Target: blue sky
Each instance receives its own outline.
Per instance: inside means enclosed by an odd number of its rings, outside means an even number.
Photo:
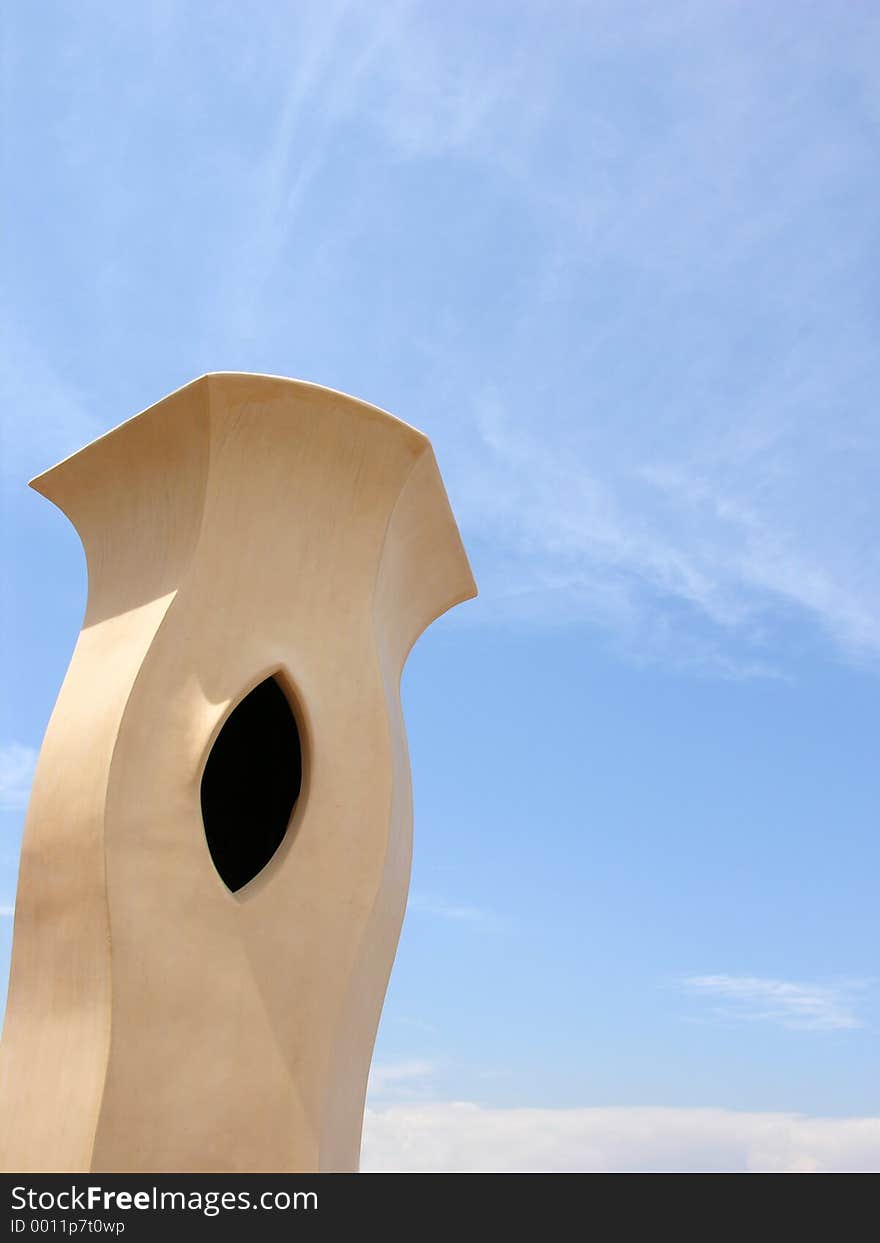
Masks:
[[[77,537],[61,515],[24,485],[27,478],[202,372],[240,369],[301,377],[352,393],[395,413],[431,435],[482,594],[435,625],[413,650],[403,684],[415,788],[416,840],[411,901],[378,1042],[364,1157],[374,1168],[875,1168],[880,1161],[876,722],[880,665],[877,286],[880,13],[869,3],[461,3],[261,3],[20,4],[4,16],[2,54],[4,206],[0,440],[3,695],[0,706],[0,953],[8,959],[19,840],[31,768],[83,615],[86,573]]]

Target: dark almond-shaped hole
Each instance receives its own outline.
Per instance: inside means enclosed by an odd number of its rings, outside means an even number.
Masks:
[[[279,682],[272,676],[263,681],[236,706],[225,721],[210,752],[201,782],[201,808],[209,852],[219,875],[231,891],[237,891],[258,875],[275,854],[287,831],[302,784],[302,748],[295,716]]]

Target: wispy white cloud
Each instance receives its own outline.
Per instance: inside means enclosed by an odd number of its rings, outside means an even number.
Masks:
[[[273,32],[281,57],[265,62],[265,32],[259,32],[259,52],[250,69],[255,78],[274,77],[284,85],[275,105],[275,118],[264,143],[256,147],[248,174],[247,216],[242,221],[240,246],[221,284],[226,296],[220,298],[226,327],[236,342],[256,336],[266,317],[266,286],[295,237],[298,220],[333,155],[334,141],[341,127],[364,108],[364,94],[370,95],[370,76],[395,60],[391,52],[405,4],[394,2],[371,14],[367,22],[349,0],[335,0],[331,3],[303,4],[295,14],[278,12]],[[329,244],[327,236],[312,237],[312,252],[319,252]],[[253,42],[253,30],[241,29],[244,42]]]
[[[855,996],[865,985],[854,983],[835,986],[825,986],[758,977],[719,975],[691,976],[684,981],[684,987],[693,994],[719,1004],[715,1012],[727,1018],[775,1023],[789,1028],[823,1031],[845,1030],[863,1026],[854,1009]]]
[[[880,1118],[816,1118],[794,1113],[751,1113],[717,1109],[639,1108],[635,1107],[566,1109],[488,1108],[473,1103],[431,1102],[366,1110],[361,1169],[370,1172],[603,1172],[678,1171],[789,1172],[876,1171],[880,1166]]]
[[[0,904],[0,917],[7,918],[12,918],[14,915],[14,904]]]
[[[446,18],[427,6],[410,5],[400,10],[379,69],[383,88],[375,94],[367,114],[400,159],[423,159],[460,156],[520,172],[523,154],[538,137],[548,106],[547,67],[534,56],[534,43],[529,43],[515,29],[519,22],[504,30],[494,24],[490,36],[501,54],[487,60],[480,38],[451,38]]]
[[[392,1019],[398,1025],[414,1029],[420,1032],[429,1033],[436,1033],[436,1026],[422,1018],[413,1015],[395,1014]]]
[[[422,1059],[410,1059],[393,1063],[378,1063],[372,1067],[370,1076],[371,1086],[374,1090],[379,1090],[393,1083],[410,1082],[414,1079],[422,1079],[434,1072],[436,1063]]]
[[[706,667],[725,676],[780,676],[778,637],[785,623],[811,622],[846,658],[874,665],[880,660],[880,563],[869,542],[871,524],[865,512],[825,514],[821,539],[812,534],[823,508],[806,516],[807,493],[813,496],[813,466],[802,445],[764,453],[764,461],[743,463],[740,480],[718,477],[728,470],[691,461],[652,463],[643,452],[624,467],[609,457],[609,445],[587,454],[558,430],[540,434],[496,393],[482,400],[475,414],[484,451],[461,469],[460,507],[467,524],[495,546],[481,574],[482,616],[552,625],[586,621],[606,630],[626,655]],[[787,456],[785,491],[770,508],[759,474],[777,470],[782,453]],[[880,439],[852,450],[880,461]],[[853,471],[853,482],[864,470],[864,463]]]
[[[371,1068],[368,1087],[369,1097],[374,1103],[404,1100],[410,1101],[423,1099],[427,1095],[431,1095],[431,1080],[438,1066],[434,1061],[423,1059],[405,1059],[396,1062],[374,1063]]]
[[[15,742],[10,742],[0,746],[0,809],[9,810],[18,810],[27,806],[37,755],[34,748]]]
[[[440,898],[415,892],[410,895],[408,905],[409,909],[418,913],[472,926],[475,930],[486,931],[500,931],[506,926],[503,917],[487,909],[471,905],[456,903]]]

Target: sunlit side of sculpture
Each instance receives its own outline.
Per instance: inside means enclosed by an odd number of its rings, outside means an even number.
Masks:
[[[400,672],[415,638],[439,615],[477,592],[429,442],[421,433],[367,404],[314,385],[255,375],[213,374],[193,382],[33,481],[72,520],[85,547],[89,584],[86,617],[40,753],[26,824],[16,904],[12,971],[0,1059],[0,1168],[7,1171],[341,1171],[357,1169],[365,1090],[375,1035],[406,904],[411,855],[412,811],[408,755],[399,697]],[[239,887],[220,873],[205,831],[202,780],[217,737],[237,705],[270,678],[289,706],[300,747],[292,820],[262,871]]]

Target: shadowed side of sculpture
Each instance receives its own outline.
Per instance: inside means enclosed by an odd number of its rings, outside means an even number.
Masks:
[[[86,622],[49,728],[29,807],[16,914],[9,1006],[0,1059],[0,1164],[7,1170],[195,1171],[348,1170],[357,1168],[365,1088],[376,1030],[405,908],[411,853],[411,792],[398,682],[410,645],[431,620],[476,590],[428,440],[377,408],[316,386],[269,377],[224,374],[205,377],[91,445],[37,481],[74,521],[86,547],[90,586]]]

